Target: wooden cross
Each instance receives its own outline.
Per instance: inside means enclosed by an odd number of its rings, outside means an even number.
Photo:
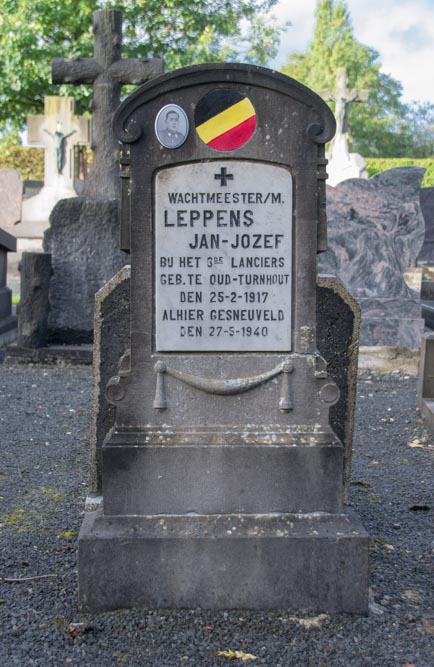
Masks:
[[[120,102],[121,86],[127,84],[140,84],[163,72],[163,64],[161,59],[125,59],[121,58],[122,38],[122,15],[121,11],[104,9],[95,12],[93,20],[94,46],[94,58],[54,58],[52,62],[52,83],[93,84],[93,97],[90,107],[93,114],[93,164],[85,184],[84,195],[97,198],[112,198],[118,196],[120,185],[118,166],[119,145],[113,134],[111,126],[112,116]]]

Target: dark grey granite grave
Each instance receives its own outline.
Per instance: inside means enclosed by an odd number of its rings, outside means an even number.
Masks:
[[[430,332],[425,334],[422,338],[421,345],[421,352],[419,368],[419,373],[417,395],[417,404],[423,419],[432,434],[434,434],[434,333]]]
[[[7,277],[7,256],[8,252],[16,252],[16,238],[4,230],[0,228],[0,348],[9,343],[16,337],[17,319],[12,313],[12,290],[6,285]]]
[[[434,281],[430,280],[421,280],[421,292],[422,312],[422,316],[424,320],[426,327],[430,329],[434,329]]]
[[[404,271],[414,265],[424,239],[424,223],[419,202],[419,193],[424,169],[416,167],[401,167],[380,173],[368,180],[360,179],[350,179],[333,188],[327,188],[327,201],[329,250],[319,258],[319,271],[337,275],[360,304],[362,310],[361,345],[396,346],[418,348],[423,330],[420,296],[406,285],[403,276]]]
[[[331,425],[330,409],[339,402],[339,387],[327,371],[326,359],[317,351],[316,254],[324,249],[326,236],[324,144],[334,135],[334,118],[325,103],[308,89],[289,78],[259,67],[225,64],[199,66],[173,72],[139,88],[118,108],[114,123],[117,138],[122,141],[122,247],[131,253],[131,292],[128,348],[106,387],[107,400],[115,407],[114,423],[102,446],[103,507],[86,514],[79,537],[79,591],[82,608],[98,611],[122,607],[285,608],[366,613],[368,538],[362,526],[345,505],[345,447]],[[342,343],[347,365],[334,365],[344,384],[355,355]],[[335,302],[340,290],[335,286],[319,306]],[[329,336],[343,339],[339,324],[330,325]],[[351,410],[353,387],[343,411]],[[354,335],[348,335],[347,344],[357,344]]]
[[[424,241],[417,257],[417,264],[420,266],[434,266],[434,187],[420,189],[420,204],[425,224],[425,230]]]

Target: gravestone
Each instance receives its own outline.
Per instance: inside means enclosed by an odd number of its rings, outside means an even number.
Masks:
[[[75,101],[73,97],[46,96],[44,100],[44,115],[28,116],[28,144],[33,145],[44,145],[44,186],[40,192],[33,197],[25,199],[23,203],[21,224],[17,226],[17,234],[20,239],[38,239],[41,247],[43,234],[49,223],[50,214],[58,200],[77,196],[73,184],[73,145],[80,143],[86,145],[90,144],[90,135],[91,121],[90,117],[75,115]],[[27,241],[20,241],[19,246],[24,249],[29,246]]]
[[[367,536],[361,524],[344,508],[344,447],[328,423],[330,409],[339,399],[339,391],[316,347],[316,253],[325,243],[324,143],[333,137],[334,119],[326,104],[313,92],[289,78],[259,67],[227,64],[195,66],[170,73],[141,87],[121,105],[114,119],[115,134],[122,142],[122,244],[131,254],[131,315],[128,351],[121,358],[118,374],[109,380],[105,394],[115,409],[115,422],[104,443],[102,455],[103,507],[86,514],[79,538],[79,594],[83,608],[98,610],[128,607],[277,608],[284,607],[365,613],[367,605]],[[173,147],[167,147],[165,129],[176,134]],[[169,113],[176,112],[178,123],[175,129],[167,123]]]
[[[424,168],[412,167],[403,167],[385,171],[367,180],[353,179],[340,183],[336,188],[327,188],[328,233],[329,249],[319,258],[319,271],[337,276],[360,304],[362,312],[361,346],[393,346],[415,348],[419,347],[423,326],[420,295],[409,288],[405,282],[403,274],[414,263],[422,245],[424,236],[424,223],[419,204],[419,191],[424,172]]]
[[[348,135],[349,131],[348,122],[348,112],[350,104],[356,102],[365,102],[369,99],[367,90],[358,91],[349,89],[347,73],[345,68],[338,68],[336,79],[336,88],[331,97],[335,102],[335,112],[337,128],[336,133],[330,146],[328,157],[329,161],[328,168],[328,185],[334,186],[343,181],[352,178],[367,178],[366,163],[362,156],[357,153],[350,153]]]
[[[9,168],[2,168],[0,171],[0,199],[1,203],[0,218],[0,228],[15,236],[16,225],[21,219],[21,210],[23,194],[23,184],[17,170]]]
[[[15,339],[16,335],[17,322],[16,318],[12,313],[12,293],[6,283],[7,279],[7,253],[16,251],[16,240],[14,236],[0,228],[0,347],[1,347],[11,342]]]

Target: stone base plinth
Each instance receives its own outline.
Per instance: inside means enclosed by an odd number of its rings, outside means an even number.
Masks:
[[[359,522],[347,514],[261,515],[234,514],[220,515],[164,515],[149,517],[106,517],[101,509],[86,514],[79,536],[79,594],[81,607],[92,612],[135,607],[147,608],[262,609],[305,609],[334,613],[342,612],[362,614],[367,613],[368,567],[368,536]]]

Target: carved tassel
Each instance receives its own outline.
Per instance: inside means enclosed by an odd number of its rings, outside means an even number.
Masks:
[[[167,403],[166,396],[164,375],[166,372],[166,364],[160,361],[158,361],[155,365],[154,369],[156,373],[156,389],[154,401],[153,405],[154,409],[158,409],[162,410],[167,409]]]
[[[282,367],[281,390],[281,394],[279,404],[279,410],[283,412],[288,412],[293,409],[293,406],[291,392],[291,383],[290,376],[293,370],[293,365],[291,362],[287,361],[283,363]]]

